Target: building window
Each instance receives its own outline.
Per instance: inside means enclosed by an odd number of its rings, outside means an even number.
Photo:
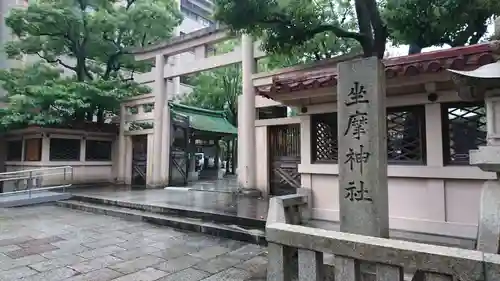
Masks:
[[[338,158],[338,146],[337,123],[337,113],[316,114],[311,116],[311,141],[312,149],[311,154],[313,163],[337,162]]]
[[[24,161],[41,161],[42,151],[42,139],[40,138],[34,138],[32,139],[27,139],[25,140],[24,149]]]
[[[6,146],[6,160],[9,161],[21,161],[22,159],[22,148],[23,144],[22,140],[15,140],[11,141],[7,141]]]
[[[388,156],[388,162],[395,164],[407,163],[416,164],[425,164],[425,114],[423,105],[414,107],[401,107],[388,109],[387,114],[387,134]],[[311,116],[311,147],[312,163],[323,163],[327,162],[336,163],[338,160],[338,138],[337,113],[328,113],[326,114],[317,114]]]
[[[487,130],[486,125],[486,111],[484,103],[446,103],[442,105],[442,119],[444,155],[444,164],[461,165],[465,165],[469,164],[469,150],[477,149],[479,146],[486,145]]]
[[[414,106],[412,107],[407,107],[389,108],[387,111],[387,128],[388,162],[400,164],[402,163],[415,164],[425,164],[425,106]]]
[[[49,161],[80,161],[80,157],[81,141],[80,139],[70,139],[54,138],[50,138],[50,152]]]
[[[112,142],[110,141],[91,140],[87,140],[86,143],[85,160],[88,161],[111,161],[112,147]]]

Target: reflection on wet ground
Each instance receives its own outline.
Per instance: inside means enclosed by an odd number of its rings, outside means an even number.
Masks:
[[[136,188],[129,186],[109,186],[90,188],[76,188],[72,190],[72,194],[96,197],[112,200],[132,202],[138,204],[152,205],[156,206],[201,211],[209,213],[214,213],[261,220],[265,220],[267,216],[268,204],[268,200],[260,198],[250,197],[237,193],[237,185],[234,180],[220,180],[218,181],[209,181],[199,182],[192,184],[186,188],[148,189],[140,188]]]

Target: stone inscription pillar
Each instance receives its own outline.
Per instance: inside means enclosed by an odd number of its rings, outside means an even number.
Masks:
[[[388,213],[387,158],[387,143],[384,66],[376,57],[372,57],[344,62],[338,64],[338,73],[339,81],[337,89],[339,156],[339,190],[341,231],[346,232],[379,237],[388,237],[389,232]]]

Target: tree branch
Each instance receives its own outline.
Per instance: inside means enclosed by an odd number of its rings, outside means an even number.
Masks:
[[[55,59],[49,59],[49,58],[44,56],[40,54],[40,52],[35,53],[41,58],[45,60],[46,62],[51,63],[57,63],[64,67],[73,71],[76,71],[77,68],[75,66],[71,66],[65,63],[60,59],[59,58]]]
[[[365,36],[361,33],[348,31],[338,26],[334,25],[321,25],[311,30],[311,33],[316,34],[321,33],[326,31],[330,31],[335,34],[335,36],[343,38],[349,38],[354,39],[361,43],[365,40]]]

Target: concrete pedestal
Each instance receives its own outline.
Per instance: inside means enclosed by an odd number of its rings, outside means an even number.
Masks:
[[[199,172],[198,172],[193,171],[189,172],[188,176],[188,180],[191,181],[195,181],[199,180]]]
[[[497,180],[489,180],[484,183],[482,191],[480,209],[480,214],[477,238],[476,249],[488,253],[500,253],[500,182]],[[470,151],[470,165],[476,165],[484,171],[499,173],[500,171],[500,146],[493,145],[480,147],[479,149]]]

